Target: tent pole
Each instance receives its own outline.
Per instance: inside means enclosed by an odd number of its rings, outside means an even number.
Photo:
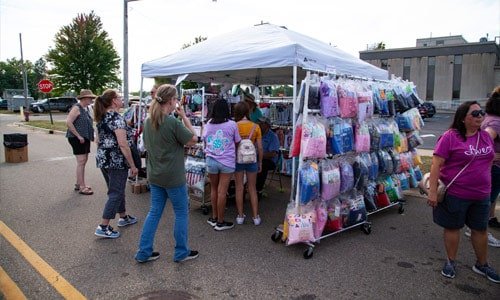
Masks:
[[[146,104],[144,100],[143,102],[143,85],[144,77],[141,77],[140,91],[139,98],[139,113],[137,125],[137,131],[138,133],[141,127],[141,123],[142,111],[143,103],[144,105]]]
[[[297,67],[295,64],[293,67],[293,101],[292,108],[297,102]],[[293,195],[295,190],[295,183],[296,185],[295,178],[296,171],[295,166],[295,158],[292,157],[292,180],[290,197],[290,201],[294,200],[293,199]],[[293,115],[292,122],[292,136],[295,137],[296,123],[296,118],[295,113],[291,115]],[[295,111],[295,109],[292,110]]]

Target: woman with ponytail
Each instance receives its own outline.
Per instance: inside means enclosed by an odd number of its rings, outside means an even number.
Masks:
[[[182,106],[178,105],[177,92],[175,86],[167,84],[159,86],[149,108],[149,116],[145,121],[143,135],[145,146],[148,152],[147,167],[147,177],[150,184],[151,198],[151,206],[144,223],[139,243],[139,249],[135,256],[136,261],[143,263],[158,259],[160,254],[154,250],[154,237],[168,198],[171,201],[175,215],[174,230],[175,246],[173,258],[174,262],[181,262],[198,257],[198,251],[191,250],[188,243],[189,209],[189,203],[184,162],[184,146],[197,144],[198,139],[196,133]],[[174,111],[180,116],[182,122],[172,115]]]
[[[131,153],[130,146],[132,141],[131,136],[127,136],[127,126],[125,121],[118,111],[122,106],[122,99],[115,90],[109,89],[95,99],[94,108],[94,118],[97,123],[98,141],[96,156],[97,167],[100,168],[106,182],[108,189],[108,199],[105,205],[102,217],[102,222],[95,231],[95,235],[106,238],[117,238],[121,235],[109,225],[110,219],[114,219],[117,213],[120,215],[117,226],[125,226],[137,223],[137,218],[131,216],[126,213],[125,200],[125,189],[129,171],[131,176],[136,176],[138,172]]]

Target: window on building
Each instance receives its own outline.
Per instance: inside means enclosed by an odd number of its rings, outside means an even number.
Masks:
[[[434,89],[435,75],[435,57],[428,57],[427,77],[427,79],[426,100],[433,100]]]
[[[461,82],[462,64],[462,55],[455,55],[454,58],[453,74],[452,91],[452,99],[460,99]]]
[[[388,70],[388,60],[386,59],[382,59],[381,62],[381,68],[385,70]]]
[[[436,43],[437,46],[442,45],[444,45],[444,40],[437,40]]]
[[[411,58],[404,58],[403,65],[403,80],[410,80],[411,62]]]
[[[424,42],[423,47],[427,47],[428,45],[429,44],[425,43]]]

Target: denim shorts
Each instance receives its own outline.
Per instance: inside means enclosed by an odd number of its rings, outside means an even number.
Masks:
[[[206,158],[206,169],[209,175],[210,174],[214,174],[225,173],[229,174],[230,173],[234,173],[235,169],[234,167],[229,167],[219,162],[213,158],[208,156]]]
[[[460,229],[466,224],[469,228],[482,231],[487,229],[490,204],[489,197],[482,200],[469,200],[446,194],[444,200],[440,203],[437,206],[433,211],[433,219],[436,224],[448,229]]]
[[[236,163],[236,167],[235,172],[240,172],[244,171],[252,173],[256,173],[258,170],[258,165],[257,163],[253,163],[243,164]]]

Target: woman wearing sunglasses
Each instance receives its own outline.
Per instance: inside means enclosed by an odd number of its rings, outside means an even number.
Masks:
[[[439,139],[434,149],[430,179],[430,189],[428,197],[428,203],[433,209],[433,219],[436,224],[444,228],[444,242],[447,258],[441,274],[448,278],[455,278],[457,269],[456,260],[460,238],[460,229],[467,225],[471,230],[471,240],[476,256],[476,261],[472,268],[474,272],[484,276],[493,282],[500,283],[500,278],[494,269],[487,263],[487,230],[490,201],[491,180],[490,171],[492,162],[494,157],[493,142],[487,131],[480,129],[485,113],[476,101],[466,101],[460,105],[455,113],[453,122],[450,127]],[[443,202],[437,203],[437,195],[438,177],[448,187]]]

